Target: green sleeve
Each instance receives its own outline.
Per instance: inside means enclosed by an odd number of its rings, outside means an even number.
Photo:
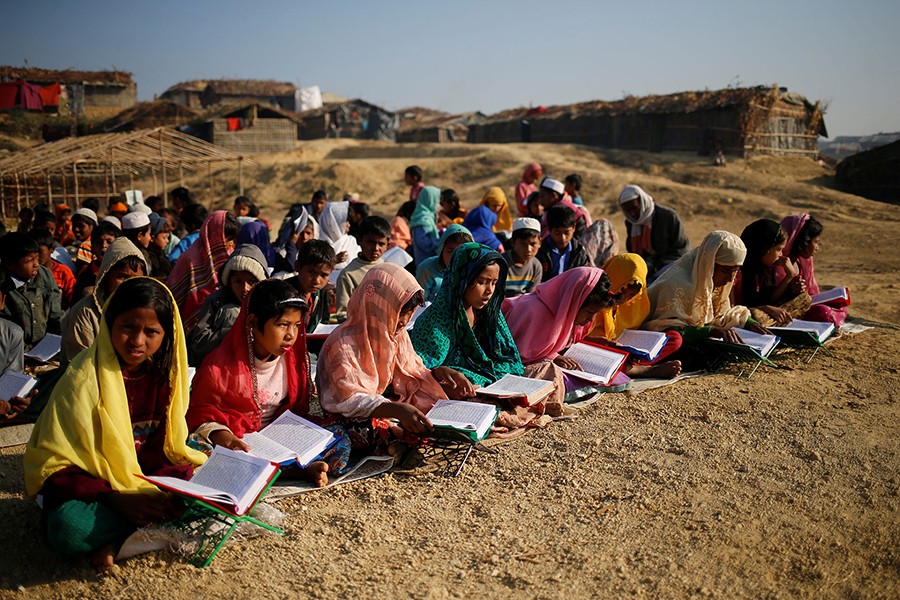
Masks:
[[[703,326],[691,327],[676,328],[674,329],[682,335],[684,345],[694,345],[705,339],[709,338],[712,330],[712,326]]]

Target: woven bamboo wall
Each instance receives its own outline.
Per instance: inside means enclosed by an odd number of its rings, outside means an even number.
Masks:
[[[287,119],[264,119],[260,118],[253,121],[251,126],[235,131],[228,131],[226,119],[217,119],[212,121],[209,141],[217,145],[236,152],[245,153],[288,151],[294,149],[297,138],[297,124]]]

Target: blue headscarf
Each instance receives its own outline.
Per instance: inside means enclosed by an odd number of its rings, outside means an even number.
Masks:
[[[480,205],[471,211],[463,221],[463,225],[471,232],[475,241],[488,246],[493,250],[497,250],[502,244],[493,231],[493,227],[497,220],[497,215],[487,205]]]
[[[243,225],[235,242],[237,245],[244,244],[251,244],[257,246],[262,252],[266,259],[268,267],[274,267],[276,255],[271,243],[269,231],[265,224],[260,221],[252,221]]]

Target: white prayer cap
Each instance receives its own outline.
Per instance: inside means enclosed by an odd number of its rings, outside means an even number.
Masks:
[[[549,189],[556,192],[561,195],[564,193],[565,187],[563,183],[557,180],[548,177],[543,180],[541,184],[541,187]]]
[[[533,218],[518,218],[514,220],[512,228],[513,233],[519,230],[533,230],[539,234],[541,230],[540,222]]]
[[[123,230],[139,229],[144,227],[150,225],[150,216],[142,212],[131,212],[123,216],[121,220]]]
[[[80,216],[85,218],[91,221],[95,226],[98,222],[98,218],[96,214],[93,210],[86,208],[80,208],[75,211],[73,216]]]
[[[102,221],[111,223],[121,230],[122,228],[121,222],[114,216],[110,215],[103,218]]]

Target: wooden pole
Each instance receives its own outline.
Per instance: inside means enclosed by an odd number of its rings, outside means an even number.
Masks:
[[[73,176],[75,199],[76,205],[80,205],[79,198],[79,185],[77,171],[77,163],[73,163],[72,167],[73,171]]]
[[[166,173],[165,157],[162,136],[162,131],[160,130],[158,134],[158,145],[161,164],[162,172],[162,185],[164,197],[164,206],[168,207],[168,195]]]
[[[153,183],[153,193],[154,195],[158,195],[158,188],[157,175],[155,169],[151,169],[152,173]],[[168,206],[167,205],[164,200],[164,206]]]
[[[111,146],[110,151],[110,177],[112,181],[112,190],[114,195],[117,195],[117,185],[115,176],[114,165],[113,149]]]
[[[67,177],[64,169],[61,169],[61,180],[64,198],[68,199],[67,181]],[[77,205],[73,208],[77,209]]]
[[[49,172],[45,172],[45,178],[47,190],[48,199],[48,203],[52,206],[53,205],[52,198],[52,189]],[[65,202],[65,198],[63,198],[63,202]]]
[[[239,176],[239,195],[244,195],[243,169],[243,158],[242,156],[238,158]]]
[[[208,164],[208,176],[209,192],[209,196],[211,199],[215,197],[214,190],[214,182],[212,172],[212,162],[210,161],[206,164]]]

